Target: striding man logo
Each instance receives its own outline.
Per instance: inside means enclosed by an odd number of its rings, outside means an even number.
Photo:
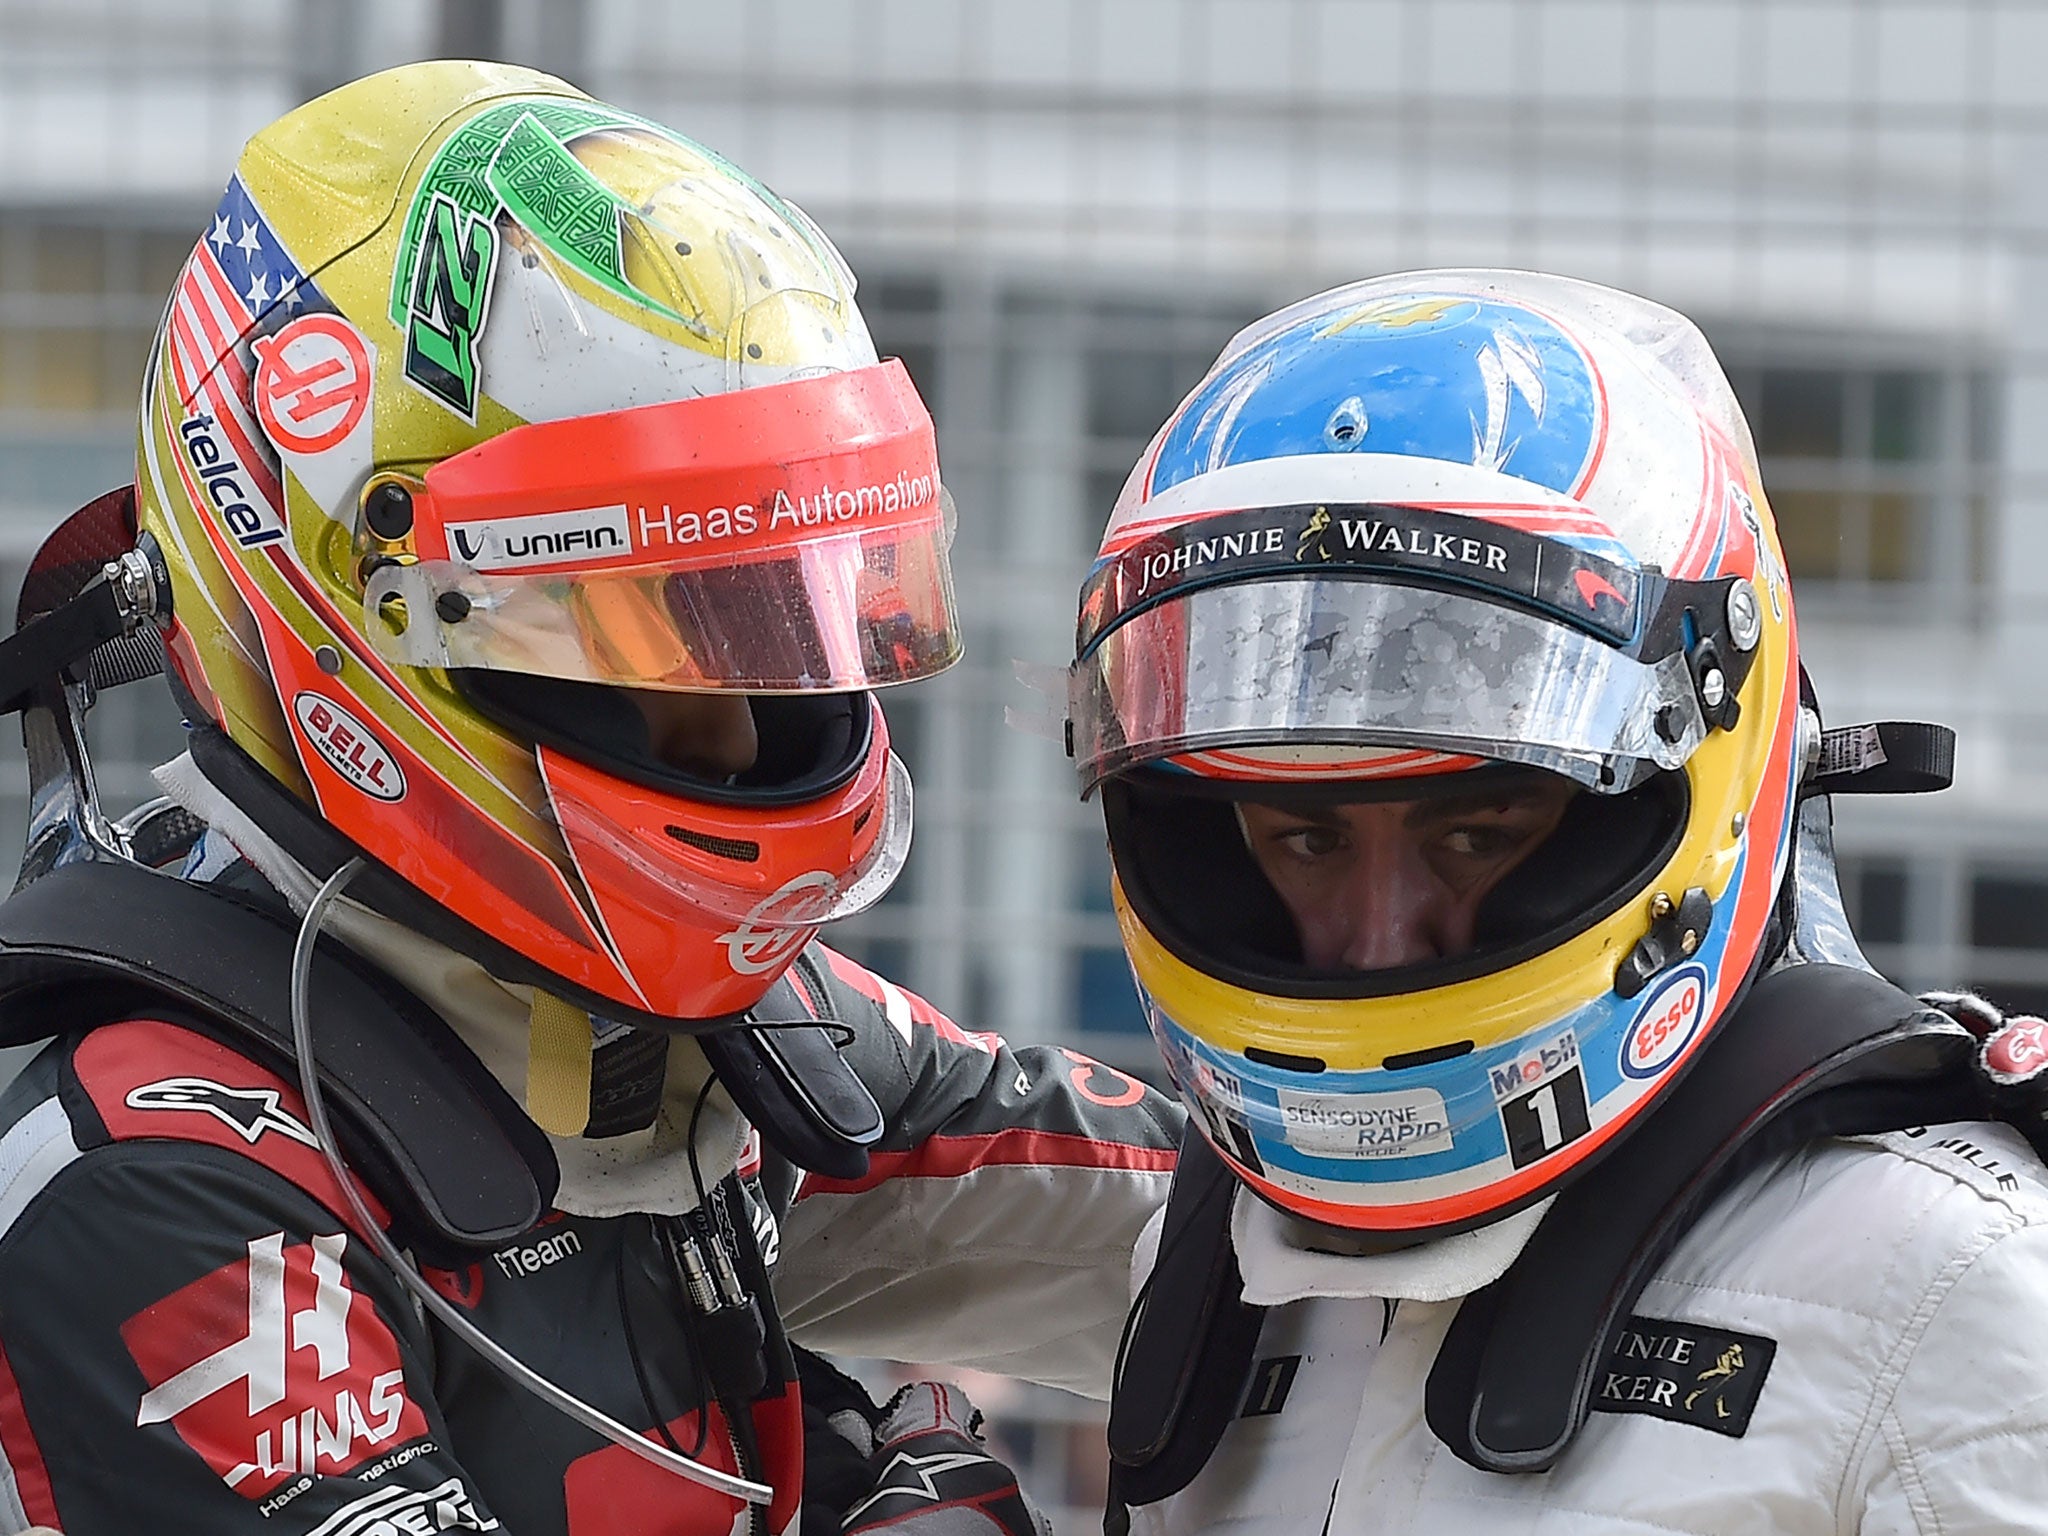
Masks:
[[[1306,560],[1312,556],[1321,561],[1329,561],[1333,557],[1326,544],[1326,532],[1332,521],[1327,508],[1318,506],[1299,536],[1294,558],[1298,563]]]
[[[1693,1323],[1632,1316],[1613,1338],[1598,1376],[1591,1408],[1599,1412],[1647,1415],[1740,1439],[1747,1431],[1776,1353],[1776,1340]]]
[[[1684,1401],[1685,1408],[1691,1410],[1699,1399],[1711,1392],[1713,1408],[1717,1418],[1727,1419],[1730,1415],[1725,1399],[1726,1392],[1745,1367],[1741,1343],[1737,1341],[1721,1352],[1715,1364],[1695,1378],[1698,1383]]]

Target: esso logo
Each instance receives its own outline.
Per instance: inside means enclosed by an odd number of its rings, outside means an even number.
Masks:
[[[395,759],[365,724],[336,702],[315,692],[300,692],[293,701],[294,713],[305,736],[324,761],[355,788],[381,801],[396,802],[407,792],[403,775]]]
[[[838,893],[838,880],[824,870],[814,870],[791,879],[752,908],[732,931],[718,936],[716,942],[726,947],[728,964],[737,974],[758,975],[780,970],[807,944],[829,911]]]
[[[1619,1065],[1630,1078],[1647,1079],[1660,1075],[1690,1044],[1705,1017],[1710,997],[1710,981],[1704,966],[1688,962],[1662,978],[1638,1006],[1636,1016],[1622,1044]]]
[[[310,455],[324,452],[342,442],[361,423],[371,397],[372,373],[369,349],[360,332],[336,315],[318,314],[301,316],[270,337],[252,343],[258,362],[253,392],[256,411],[266,434],[281,451]]]

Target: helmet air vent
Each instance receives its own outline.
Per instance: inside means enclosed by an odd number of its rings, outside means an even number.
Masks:
[[[1269,1050],[1258,1046],[1247,1046],[1244,1053],[1248,1059],[1260,1064],[1282,1070],[1306,1074],[1319,1074],[1327,1071],[1327,1063],[1319,1057],[1291,1054]]]
[[[729,860],[751,863],[758,862],[761,854],[760,844],[752,840],[732,838],[700,832],[669,823],[664,829],[669,836],[686,845]]]
[[[1464,1040],[1391,1055],[1385,1058],[1381,1064],[1384,1070],[1395,1071],[1426,1066],[1458,1058],[1475,1050],[1475,1041]]]

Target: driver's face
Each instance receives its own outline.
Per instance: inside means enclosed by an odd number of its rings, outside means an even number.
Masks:
[[[1531,783],[1482,795],[1355,803],[1287,810],[1246,802],[1238,807],[1250,851],[1297,924],[1305,962],[1319,969],[1371,970],[1453,957],[1473,948],[1476,912],[1486,895],[1555,829],[1575,789],[1561,780]]]
[[[647,722],[650,752],[671,767],[716,780],[745,771],[755,763],[759,742],[748,697],[738,693],[692,693],[647,689],[625,689],[626,695]]]

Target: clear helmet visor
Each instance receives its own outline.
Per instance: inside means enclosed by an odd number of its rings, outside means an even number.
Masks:
[[[1076,663],[1069,677],[1073,746],[1084,794],[1121,769],[1166,757],[1216,750],[1315,744],[1403,749],[1490,759],[1547,769],[1599,793],[1622,793],[1687,759],[1707,730],[1683,655],[1641,662],[1583,631],[1479,597],[1356,577],[1304,576],[1207,587],[1178,593],[1121,621]]]

